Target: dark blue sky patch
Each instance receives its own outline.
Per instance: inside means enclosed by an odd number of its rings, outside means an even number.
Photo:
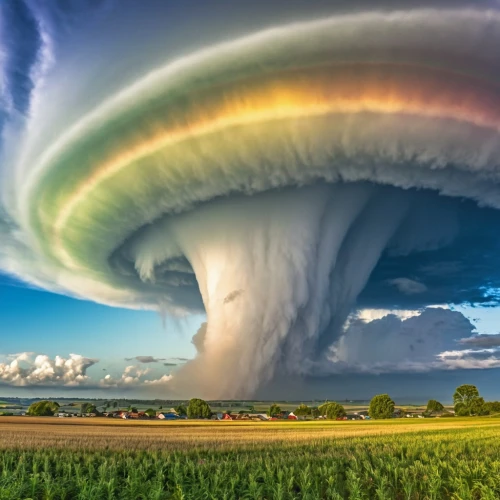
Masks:
[[[40,35],[37,22],[32,13],[23,0],[4,2],[2,6],[3,28],[2,44],[7,54],[5,68],[6,89],[7,97],[12,103],[13,109],[24,115],[29,111],[32,93],[35,83],[32,78],[32,69],[37,62],[42,41]]]

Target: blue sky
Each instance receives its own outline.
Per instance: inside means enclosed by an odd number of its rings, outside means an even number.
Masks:
[[[191,359],[196,353],[190,339],[204,320],[204,316],[194,315],[183,318],[161,317],[158,312],[116,308],[76,299],[37,289],[29,288],[24,284],[4,275],[0,275],[0,303],[1,333],[0,355],[10,355],[25,352],[47,355],[52,358],[58,355],[66,357],[72,352],[88,357],[101,360],[88,369],[88,376],[97,381],[109,373],[119,377],[128,365],[141,365],[149,369],[148,378],[155,379],[171,373],[174,367],[164,366],[164,362],[181,365],[185,359]],[[138,356],[152,356],[166,361],[145,364],[132,359]],[[0,394],[19,395],[23,393],[23,389],[0,386]],[[35,390],[35,394],[54,393],[54,389],[43,388]],[[146,397],[150,394],[142,388],[139,393]],[[151,394],[161,397],[161,389]],[[100,390],[94,388],[92,393],[100,394]],[[68,391],[63,390],[61,394],[68,395]]]

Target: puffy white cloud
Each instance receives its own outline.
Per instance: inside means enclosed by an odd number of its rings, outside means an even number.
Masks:
[[[87,374],[87,369],[97,363],[97,359],[88,358],[78,354],[70,354],[68,358],[57,356],[53,359],[46,355],[42,354],[36,355],[30,352],[24,352],[14,355],[9,355],[6,362],[0,363],[0,382],[10,385],[17,386],[63,386],[68,387],[84,385],[90,380]]]
[[[173,376],[165,374],[157,379],[145,379],[144,376],[151,372],[149,369],[142,369],[138,366],[130,365],[132,366],[127,366],[122,374],[119,378],[114,378],[112,375],[108,374],[100,381],[99,385],[103,388],[135,388],[143,385],[148,386],[154,386],[163,385],[169,382]]]
[[[164,374],[161,378],[152,380],[145,380],[143,384],[153,386],[165,385],[169,383],[172,379],[173,377],[172,375],[168,375]]]
[[[448,369],[481,369],[496,368],[500,367],[500,349],[480,349],[476,350],[472,349],[466,349],[460,350],[447,351],[440,353],[437,357],[442,364]]]
[[[393,309],[395,310],[385,309],[361,309],[349,318],[349,323],[354,320],[359,320],[368,323],[375,320],[384,318],[389,315],[396,316],[402,320],[417,316],[421,314],[422,310],[401,310]]]

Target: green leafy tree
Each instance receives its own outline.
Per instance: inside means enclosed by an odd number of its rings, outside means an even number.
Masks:
[[[386,394],[382,394],[380,395],[376,395],[371,401],[369,407],[369,414],[371,418],[376,419],[387,419],[392,417],[393,415],[395,404],[393,400]]]
[[[148,417],[153,418],[156,416],[156,411],[154,409],[150,408],[146,410],[145,413]]]
[[[431,414],[435,412],[440,412],[444,411],[444,407],[439,401],[430,399],[428,402],[426,410],[426,413],[430,415]]]
[[[483,406],[483,410],[484,414],[492,415],[495,414],[500,413],[500,402],[496,401],[492,401],[494,402],[485,402]]]
[[[270,417],[276,417],[280,415],[281,413],[281,409],[277,404],[273,403],[270,407],[268,411],[267,410],[267,415]]]
[[[176,413],[181,416],[186,416],[187,414],[187,409],[185,405],[182,404],[176,407],[175,408]]]
[[[465,384],[457,387],[453,396],[455,414],[458,416],[468,416],[479,415],[483,413],[484,399],[480,397],[479,392],[476,386],[468,384]]]
[[[312,407],[311,410],[311,416],[314,418],[318,418],[320,416],[320,412],[318,407]]]
[[[212,414],[211,408],[206,401],[196,398],[192,398],[189,402],[187,409],[187,415],[189,419],[196,418],[210,418]]]
[[[97,413],[97,410],[95,405],[91,403],[82,403],[81,406],[81,412],[82,414],[93,413]]]
[[[254,413],[255,411],[255,407],[252,405],[249,406],[249,411],[250,413]]]
[[[304,416],[310,416],[311,414],[311,408],[308,406],[304,404],[302,404],[294,410],[294,414],[301,417]]]
[[[330,420],[334,420],[338,418],[344,417],[346,414],[344,407],[338,403],[334,402],[327,402],[319,406],[318,410],[320,415],[325,417]]]
[[[28,409],[27,414],[31,416],[52,416],[59,410],[60,406],[57,402],[50,401],[46,400],[43,400],[38,402],[31,404]]]

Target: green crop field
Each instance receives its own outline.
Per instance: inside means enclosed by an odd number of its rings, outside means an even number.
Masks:
[[[0,499],[294,499],[490,499],[500,499],[500,419],[493,418],[397,420],[369,422],[198,422],[119,422],[103,419],[13,418],[0,419]]]

